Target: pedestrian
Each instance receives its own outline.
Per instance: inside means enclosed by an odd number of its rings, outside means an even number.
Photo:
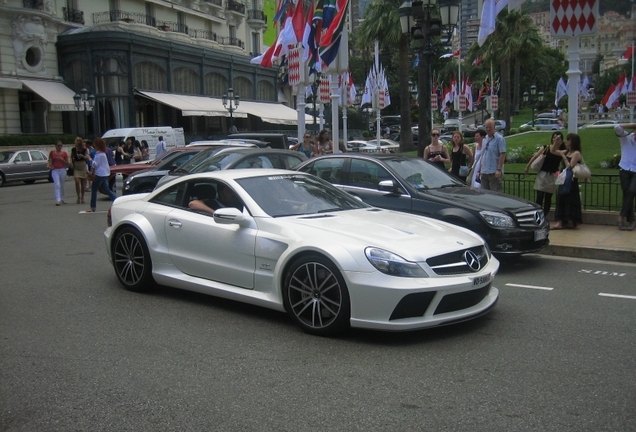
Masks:
[[[90,158],[88,162],[88,166],[87,171],[88,172],[92,171],[92,161],[94,158],[96,153],[96,149],[94,148],[93,143],[91,140],[86,140],[86,146],[89,151],[89,154]],[[87,178],[87,185],[86,192],[90,192],[92,182]],[[112,156],[112,150],[111,153],[111,158]],[[113,162],[114,164],[114,160],[113,158]]]
[[[51,170],[51,177],[53,178],[54,186],[54,194],[57,207],[61,204],[66,204],[65,199],[65,185],[67,169],[70,165],[68,153],[63,149],[63,145],[61,141],[57,141],[55,148],[49,152],[47,163],[47,167]]]
[[[75,183],[76,195],[77,195],[76,204],[84,203],[84,197],[87,186],[88,163],[90,159],[90,155],[89,151],[85,146],[82,138],[78,137],[75,140],[75,145],[71,150],[71,160],[73,171],[73,175]]]
[[[448,150],[444,144],[439,140],[440,134],[439,129],[433,129],[430,134],[431,138],[431,143],[424,150],[423,158],[434,165],[443,170],[445,170],[445,164],[450,163],[450,159],[448,154]]]
[[[309,132],[305,132],[302,142],[299,141],[298,143],[291,146],[288,148],[291,150],[299,151],[305,154],[308,158],[312,156],[314,145],[313,141],[311,139],[311,135]]]
[[[542,165],[536,176],[534,187],[536,191],[536,198],[535,202],[543,208],[544,212],[544,217],[547,217],[550,210],[553,195],[556,191],[556,186],[555,182],[561,161],[561,157],[557,152],[566,148],[561,131],[557,131],[552,134],[551,146],[543,146],[530,160],[526,166],[524,172],[527,175],[532,164],[539,158],[543,158]]]
[[[471,149],[464,142],[463,134],[459,131],[454,131],[452,137],[452,144],[453,146],[451,152],[451,165],[449,172],[464,182],[466,181],[470,164],[474,158]],[[461,171],[465,169],[465,173]]]
[[[495,131],[495,122],[492,118],[485,121],[485,130],[487,134],[485,141],[481,158],[481,164],[479,173],[479,177],[483,189],[501,192],[503,191],[503,172],[506,155],[506,142],[504,137]]]
[[[635,220],[634,203],[636,196],[636,138],[634,132],[636,128],[636,123],[620,124],[615,126],[614,130],[619,139],[621,147],[621,159],[619,165],[619,175],[623,197],[621,209],[618,220],[619,229],[624,230],[633,231],[635,226]],[[624,130],[628,128],[633,129],[632,134]]]
[[[101,186],[104,185],[103,190],[109,197],[113,201],[118,197],[112,192],[108,186],[108,182],[110,175],[110,168],[107,156],[106,155],[106,151],[110,151],[107,147],[105,141],[101,138],[97,138],[93,141],[97,151],[93,164],[93,169],[92,173],[94,174],[93,184],[91,192],[91,197],[90,208],[87,212],[96,212],[97,194]]]
[[[238,130],[236,126],[234,125],[232,125],[229,130],[229,135],[236,134],[238,133]]]
[[[575,228],[582,223],[582,210],[579,190],[578,179],[572,176],[571,184],[568,192],[563,194],[561,189],[557,197],[555,216],[555,223],[550,229],[557,230],[565,228]],[[579,135],[571,133],[566,136],[566,150],[558,150],[554,153],[561,157],[565,170],[573,170],[576,165],[582,161],[581,141]],[[563,185],[558,188],[563,188]]]
[[[148,161],[150,157],[149,146],[146,140],[142,140],[141,143],[142,161]]]
[[[478,175],[480,169],[481,163],[481,158],[483,151],[483,143],[484,137],[487,135],[484,129],[479,128],[475,133],[475,137],[474,158],[472,167],[468,177],[467,178],[467,184],[472,187],[477,188],[481,188],[481,182]]]
[[[163,140],[163,136],[159,136],[158,143],[157,141],[156,147],[156,151],[155,158],[158,158],[162,156],[167,150],[165,141]]]
[[[320,132],[314,146],[314,151],[313,156],[328,154],[332,154],[334,148],[333,143],[329,137],[329,133],[326,129],[320,130]]]

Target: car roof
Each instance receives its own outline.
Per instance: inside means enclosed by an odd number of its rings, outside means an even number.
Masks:
[[[247,168],[245,169],[241,169],[221,170],[184,175],[181,179],[192,178],[214,178],[224,180],[235,180],[240,179],[266,176],[289,175],[295,175],[299,174],[308,175],[308,174],[297,171],[270,168],[254,169]],[[174,184],[174,182],[169,182],[165,184]]]

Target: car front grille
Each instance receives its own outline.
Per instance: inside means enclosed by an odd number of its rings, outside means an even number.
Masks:
[[[485,246],[479,246],[467,249],[460,250],[430,258],[426,262],[437,275],[444,276],[466,274],[474,273],[485,267],[488,263],[488,252]],[[479,265],[477,269],[475,262],[473,266],[471,269],[471,257],[475,256]]]
[[[522,228],[535,228],[543,225],[545,218],[543,210],[539,209],[534,209],[536,210],[531,210],[515,213],[515,217]]]

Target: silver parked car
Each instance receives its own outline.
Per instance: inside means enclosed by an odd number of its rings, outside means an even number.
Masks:
[[[533,123],[532,121],[525,124],[521,125],[521,128],[532,128],[540,130],[564,130],[563,122],[561,120],[554,118],[536,118]]]
[[[30,149],[14,150],[0,151],[0,188],[5,182],[16,181],[23,181],[28,184],[32,184],[37,180],[47,180],[51,181],[50,172],[47,166],[47,161],[48,157],[46,153],[40,150]]]

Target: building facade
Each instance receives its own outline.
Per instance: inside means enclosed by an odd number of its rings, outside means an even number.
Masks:
[[[262,0],[112,0],[101,2],[84,0],[4,0],[0,5],[0,135],[77,133],[82,136],[99,136],[111,128],[167,125],[184,128],[188,135],[198,137],[219,134],[227,130],[227,118],[230,114],[221,104],[221,96],[231,88],[247,103],[233,114],[244,130],[258,127],[261,120],[256,113],[259,104],[270,104],[278,109],[278,70],[266,69],[250,64],[250,58],[262,51],[263,30],[267,27],[268,17],[264,14]],[[83,92],[94,96],[94,108],[80,104],[79,111],[73,97]]]

